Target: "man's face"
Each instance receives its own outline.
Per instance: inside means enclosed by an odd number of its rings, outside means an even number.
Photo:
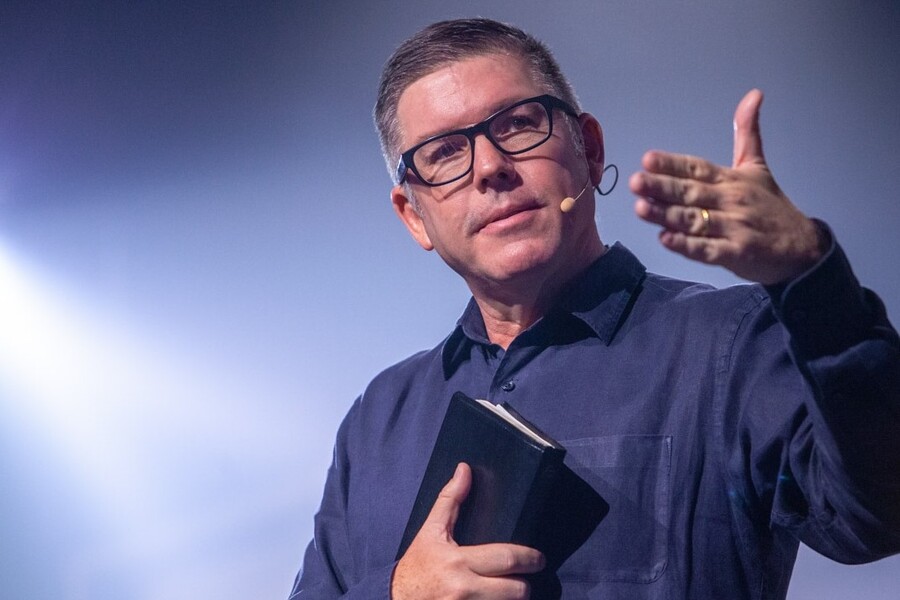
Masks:
[[[579,258],[590,236],[596,237],[593,196],[589,189],[579,200],[573,212],[563,213],[559,204],[564,197],[577,195],[589,183],[598,182],[602,156],[602,139],[597,122],[587,115],[573,125],[586,131],[587,156],[578,152],[566,119],[571,119],[556,109],[552,137],[542,145],[523,154],[511,156],[501,153],[482,135],[476,136],[473,170],[463,179],[438,187],[427,187],[411,175],[409,182],[419,206],[416,211],[402,185],[392,188],[393,206],[414,237],[427,250],[435,249],[450,267],[462,275],[471,286],[481,287],[545,277],[547,273]],[[434,135],[474,124],[517,101],[546,92],[532,80],[523,61],[503,55],[483,55],[454,63],[419,79],[402,92],[397,108],[403,150]],[[586,118],[591,124],[582,128]]]

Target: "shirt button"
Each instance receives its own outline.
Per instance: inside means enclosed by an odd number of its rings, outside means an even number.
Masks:
[[[514,390],[516,386],[516,384],[512,381],[507,381],[501,385],[501,389],[506,392],[510,392]]]

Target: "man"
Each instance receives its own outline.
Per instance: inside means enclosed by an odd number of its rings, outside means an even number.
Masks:
[[[692,157],[649,151],[629,182],[638,216],[662,227],[661,244],[694,260],[721,265],[760,285],[719,290],[649,274],[626,248],[602,244],[595,225],[592,193],[604,174],[604,148],[600,123],[579,109],[574,94],[545,47],[518,29],[480,19],[433,24],[400,46],[384,69],[375,116],[386,158],[396,180],[390,196],[396,213],[422,248],[435,251],[465,280],[474,297],[445,342],[376,376],[342,423],[315,531],[291,598],[673,598],[784,598],[799,540],[844,563],[874,560],[900,550],[900,345],[877,297],[860,287],[827,228],[800,213],[774,183],[762,154],[758,122],[762,94],[751,90],[736,108],[734,166],[726,169]],[[557,555],[507,543],[459,547],[452,538],[455,519],[472,483],[469,468],[461,464],[405,554],[395,563],[395,555],[449,397],[456,391],[509,404],[567,448],[566,464],[607,507],[577,546]],[[565,512],[572,521],[599,509],[575,502]],[[564,538],[568,524],[547,528]]]

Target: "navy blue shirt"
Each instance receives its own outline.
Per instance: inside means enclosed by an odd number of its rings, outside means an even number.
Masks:
[[[566,464],[605,503],[606,511],[586,541],[550,572],[557,587],[535,595],[568,598],[749,598],[784,598],[800,540],[840,562],[867,562],[900,550],[900,344],[879,300],[857,283],[840,248],[835,245],[817,266],[790,284],[776,289],[744,284],[721,290],[650,274],[628,250],[616,244],[563,293],[560,303],[504,349],[489,342],[478,307],[472,300],[451,334],[436,348],[415,355],[378,375],[354,404],[340,428],[314,533],[291,600],[338,598],[388,599],[395,555],[449,399],[455,391],[508,404],[567,448]]]

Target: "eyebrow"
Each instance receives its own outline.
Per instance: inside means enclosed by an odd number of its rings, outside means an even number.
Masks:
[[[519,101],[529,97],[527,95],[519,97],[518,96],[497,101],[489,105],[489,110],[485,111],[486,115],[479,120],[455,127],[440,129],[436,131],[419,136],[408,144],[409,149],[410,148],[424,141],[443,134],[473,126],[486,120]]]

